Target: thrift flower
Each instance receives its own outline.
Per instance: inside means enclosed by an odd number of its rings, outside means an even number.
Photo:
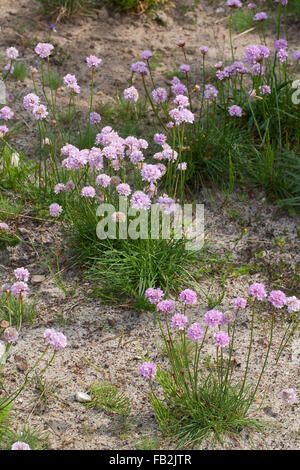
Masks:
[[[204,327],[199,323],[193,323],[187,330],[187,337],[193,341],[200,341],[203,339],[205,330],[204,331]]]
[[[25,282],[21,281],[17,281],[19,282],[15,282],[11,287],[10,291],[12,294],[13,295],[17,297],[25,297],[28,295],[29,289],[28,285]]]
[[[101,117],[99,113],[95,112],[91,112],[89,118],[92,125],[100,123],[101,119]]]
[[[62,333],[58,332],[57,332],[52,328],[50,329],[46,329],[44,333],[44,337],[46,341],[53,349],[57,351],[62,349],[66,347],[67,343],[67,338]]]
[[[297,398],[296,393],[293,388],[285,388],[287,389],[283,389],[280,393],[279,396],[285,404],[293,404],[297,402]]]
[[[47,58],[51,53],[54,48],[55,47],[51,44],[47,43],[38,43],[34,50],[35,50],[36,54],[39,55],[40,58]]]
[[[253,296],[255,298],[259,300],[263,300],[267,295],[264,284],[258,283],[253,283],[249,288],[249,294]]]
[[[294,296],[290,297],[289,296],[286,300],[287,309],[289,313],[295,312],[299,312],[300,310],[300,300]]]
[[[236,105],[234,105],[228,108],[229,113],[231,116],[242,117],[242,108]]]
[[[17,280],[26,282],[29,280],[30,274],[28,270],[26,268],[22,267],[14,270],[14,274]]]
[[[49,211],[51,216],[54,217],[58,217],[62,211],[62,207],[58,204],[56,203],[52,203],[49,207]]]
[[[177,328],[179,330],[184,330],[185,328],[186,323],[188,322],[188,318],[185,315],[181,314],[176,314],[172,317],[171,321],[171,325],[173,328]]]
[[[11,60],[15,60],[19,55],[19,54],[18,50],[14,47],[10,47],[6,49],[6,56]]]
[[[156,304],[162,299],[164,295],[163,291],[159,288],[148,288],[145,293],[145,295],[148,300],[151,304]]]
[[[83,188],[82,187],[81,194],[83,197],[94,198],[96,194],[96,193],[95,189],[91,186],[87,186]]]
[[[29,445],[27,443],[20,441],[15,442],[12,446],[11,449],[12,450],[31,450]]]
[[[197,301],[198,301],[196,292],[190,289],[186,289],[182,291],[179,296],[179,300],[183,302],[188,305],[193,305],[197,303]]]
[[[164,312],[166,313],[170,313],[174,312],[175,308],[175,305],[173,301],[167,300],[163,300],[158,303],[157,302],[157,307],[158,311]]]
[[[243,298],[239,297],[238,297],[233,300],[234,307],[235,306],[237,308],[245,308],[247,303],[247,300]]]
[[[151,205],[151,201],[149,196],[142,191],[135,191],[132,195],[130,202],[131,207],[136,209],[143,210],[149,210]]]
[[[154,364],[150,362],[144,362],[140,367],[139,371],[141,376],[142,376],[148,380],[155,377],[157,372],[157,368],[156,368],[155,364]]]
[[[222,312],[215,309],[212,309],[205,314],[205,322],[207,325],[208,326],[213,327],[217,327],[224,324],[226,320],[225,317],[225,316]]]
[[[10,120],[14,115],[14,113],[9,106],[4,106],[0,111],[0,118],[6,121]]]
[[[92,55],[86,58],[86,62],[89,68],[93,68],[94,69],[98,67],[101,64],[102,60],[103,59],[98,58],[95,56]]]
[[[215,342],[217,346],[224,347],[228,346],[228,345],[230,342],[230,338],[226,332],[222,331],[218,331],[214,336]]]
[[[138,101],[139,95],[137,90],[133,85],[132,87],[125,89],[123,93],[125,100],[129,101],[127,102],[135,103]]]
[[[12,343],[15,344],[18,339],[19,335],[17,330],[16,329],[12,327],[9,327],[5,329],[4,333],[4,337],[8,343]]]
[[[0,222],[0,230],[7,231],[9,231],[9,227],[6,223],[2,222]]]
[[[283,292],[279,290],[274,290],[276,291],[271,291],[269,296],[268,299],[273,305],[274,307],[278,308],[282,308],[286,303],[286,296]]]

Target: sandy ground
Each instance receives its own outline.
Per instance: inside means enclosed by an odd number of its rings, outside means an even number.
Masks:
[[[14,408],[15,424],[27,422],[33,427],[38,427],[49,435],[49,446],[53,449],[135,449],[142,437],[158,435],[160,449],[175,447],[160,435],[148,400],[149,388],[137,373],[141,362],[139,352],[149,352],[152,362],[167,364],[158,340],[158,330],[149,313],[140,315],[127,306],[104,306],[99,299],[89,298],[90,286],[82,277],[82,273],[73,269],[67,258],[62,255],[60,267],[64,270],[63,277],[66,287],[76,289],[73,295],[67,296],[55,285],[44,262],[45,254],[64,248],[64,241],[52,225],[28,219],[19,219],[13,222],[24,240],[17,247],[0,251],[0,274],[2,283],[12,276],[13,269],[20,266],[27,267],[32,274],[44,276],[42,282],[30,283],[32,296],[37,303],[36,318],[33,324],[24,326],[20,338],[12,353],[5,372],[13,387],[22,382],[24,371],[18,370],[17,363],[24,357],[31,366],[43,349],[42,335],[45,328],[54,327],[62,331],[68,338],[68,347],[57,355],[54,365],[45,373],[48,383],[55,382],[55,395],[49,395],[47,401],[42,401],[34,387],[28,387],[16,402]],[[96,79],[97,98],[99,105],[109,100],[117,83],[122,90],[128,82],[130,64],[138,60],[141,52],[147,48],[160,52],[161,64],[155,71],[156,76],[183,62],[176,44],[180,38],[186,41],[189,58],[196,75],[200,62],[198,47],[204,44],[210,47],[209,59],[212,64],[222,57],[229,57],[229,48],[223,49],[224,37],[229,37],[222,14],[216,14],[217,5],[213,7],[203,1],[192,11],[168,10],[163,14],[164,25],[144,17],[134,17],[108,13],[104,8],[95,18],[77,19],[71,24],[56,24],[57,33],[51,33],[49,22],[33,14],[32,1],[3,1],[0,5],[1,28],[0,41],[1,51],[12,45],[18,46],[22,60],[29,64],[38,66],[38,61],[30,46],[30,39],[34,36],[42,41],[49,40],[61,48],[56,60],[56,65],[60,75],[75,73],[81,86],[80,107],[85,111],[88,92],[85,56],[93,54],[103,58],[103,65]],[[245,275],[229,275],[227,282],[227,291],[221,307],[224,311],[230,308],[232,299],[238,295],[246,295],[250,282],[265,282],[269,288],[274,287],[274,272],[278,272],[277,280],[288,295],[299,295],[299,218],[280,212],[265,201],[263,193],[247,195],[242,203],[236,194],[231,197],[227,205],[223,206],[224,194],[199,194],[199,201],[205,202],[205,234],[211,250],[224,257],[230,250],[234,262],[241,266],[260,265],[262,270]],[[295,357],[294,349],[289,347],[277,368],[271,356],[270,366],[262,384],[266,397],[260,417],[269,420],[272,425],[265,436],[258,434],[242,435],[240,441],[228,442],[228,449],[299,449],[300,418],[298,406],[284,406],[277,397],[282,388],[293,387],[300,393],[299,370],[300,359]],[[87,410],[73,398],[77,391],[87,391],[96,378],[109,380],[120,387],[130,398],[132,405],[130,416],[127,420],[100,410]],[[261,311],[256,334],[252,375],[257,376],[262,355],[268,345],[264,321],[270,313]],[[243,371],[250,321],[250,312],[247,308],[238,319],[239,346],[234,354]],[[220,276],[218,272],[201,280],[201,287],[216,295],[221,293]],[[258,42],[257,37],[250,33],[237,40],[237,56],[242,58],[246,44]],[[17,137],[20,147],[25,147],[30,155],[30,143],[35,135],[30,123],[26,133]],[[189,318],[201,320],[208,306],[203,298],[198,307],[189,312]],[[15,89],[21,97],[32,90],[31,81],[27,78],[24,83],[15,84]],[[299,49],[300,29],[291,35],[291,51]],[[274,343],[275,348],[279,340],[280,324],[278,319]],[[98,374],[84,359],[83,354],[100,369]],[[243,226],[248,228],[247,234],[238,242]],[[280,246],[273,242],[278,236],[286,242]],[[20,114],[28,121],[28,116],[20,110]],[[205,443],[202,448],[210,448],[210,444]]]

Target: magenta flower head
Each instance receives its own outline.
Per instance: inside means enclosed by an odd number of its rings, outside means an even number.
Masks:
[[[190,289],[186,289],[182,291],[179,296],[180,301],[181,301],[188,305],[193,305],[197,303],[197,301],[198,301],[196,292]]]
[[[17,281],[19,282],[15,282],[11,287],[10,292],[11,292],[13,296],[25,298],[28,294],[29,293],[29,289],[28,285],[25,282],[21,281]]]
[[[214,336],[215,342],[217,346],[224,347],[228,346],[229,342],[230,342],[230,338],[226,332],[222,331],[218,331]]]
[[[132,103],[136,103],[138,101],[139,95],[137,90],[134,86],[130,86],[132,87],[125,89],[123,93],[125,100]]]
[[[253,10],[257,8],[257,5],[254,3],[250,3],[246,6],[248,6],[248,9]]]
[[[215,309],[212,309],[205,314],[205,322],[207,325],[208,326],[213,327],[217,327],[224,324],[226,321],[225,315],[222,312]]]
[[[271,291],[269,296],[268,299],[273,305],[273,306],[277,308],[281,308],[286,304],[287,298],[286,300],[286,296],[282,291],[278,290],[274,290],[276,291]]]
[[[158,104],[160,104],[166,101],[167,97],[167,92],[165,89],[165,88],[160,87],[155,89],[152,92],[152,97],[154,101]]]
[[[280,4],[284,6],[288,5],[288,0],[274,0],[276,4],[277,3],[282,3]]]
[[[102,60],[103,59],[98,58],[95,56],[92,55],[86,58],[86,62],[89,68],[95,69],[96,68],[101,64]]]
[[[180,71],[181,73],[185,73],[185,74],[189,72],[190,70],[190,66],[186,64],[182,64],[180,67]]]
[[[164,292],[159,288],[148,288],[145,293],[145,295],[148,300],[151,304],[156,304],[163,298],[164,294]]]
[[[226,321],[225,315],[222,312],[215,309],[212,309],[205,314],[205,322],[207,325],[208,326],[213,327],[217,327],[224,324]]]
[[[96,184],[104,188],[108,187],[109,186],[111,181],[111,177],[103,173],[104,174],[99,174],[96,178]]]
[[[60,350],[65,348],[67,344],[67,338],[61,333],[60,332],[56,332],[55,329],[51,328],[52,329],[46,329],[44,333],[44,337],[47,343],[56,351]]]
[[[242,4],[240,0],[227,0],[226,5],[227,6],[233,9],[241,8],[242,6]]]
[[[49,207],[49,211],[51,216],[54,217],[58,217],[62,211],[62,207],[58,204],[56,203],[52,203]]]
[[[199,323],[193,323],[187,330],[187,334],[188,338],[192,340],[197,342],[202,340],[204,336],[204,331],[205,333],[204,327]]]
[[[144,362],[140,367],[139,371],[141,376],[142,376],[148,380],[150,380],[155,377],[157,373],[157,370],[156,365],[150,362]]]
[[[84,197],[90,198],[94,198],[96,194],[94,187],[90,186],[87,186],[83,188],[82,187],[81,194]]]
[[[268,17],[268,15],[264,12],[260,12],[258,13],[253,17],[253,21],[261,22],[266,20]]]
[[[207,54],[209,49],[208,48],[207,46],[201,46],[200,49],[199,49],[202,55],[206,55]]]
[[[184,330],[185,328],[186,323],[188,322],[188,318],[185,315],[181,314],[176,314],[172,317],[171,321],[171,325],[173,328],[177,328],[179,330]]]
[[[126,183],[121,183],[116,186],[117,193],[123,196],[129,196],[131,192],[131,190],[130,186]]]
[[[26,282],[29,280],[30,274],[28,270],[26,268],[22,267],[14,270],[14,274],[17,280]]]
[[[47,58],[51,53],[54,48],[55,47],[51,44],[47,43],[38,43],[34,50],[35,50],[36,54],[39,55],[40,58]]]
[[[26,110],[28,110],[32,111],[34,107],[38,105],[40,101],[40,99],[37,95],[33,93],[30,93],[23,97],[23,105]]]
[[[300,310],[300,300],[294,296],[290,297],[289,296],[286,300],[287,309],[289,313],[295,312],[299,312]]]
[[[277,56],[281,63],[286,62],[286,61],[288,57],[288,53],[285,49],[281,49],[277,52]]]
[[[157,310],[166,313],[173,313],[175,309],[175,305],[173,301],[167,300],[163,300],[158,303],[157,304]]]
[[[10,120],[14,115],[14,113],[9,106],[4,106],[0,111],[0,118],[6,121]]]
[[[234,299],[233,298],[233,303],[236,308],[245,308],[247,303],[247,300],[243,298],[239,297],[238,297]]]
[[[237,105],[234,105],[228,108],[229,115],[230,114],[233,118],[234,116],[238,117],[242,117],[242,112],[243,114],[242,108]]]
[[[18,339],[19,335],[17,330],[16,329],[12,327],[9,327],[5,329],[4,333],[4,337],[8,343],[12,343],[15,344]]]
[[[149,196],[142,191],[135,191],[132,195],[131,199],[130,204],[131,207],[139,210],[149,210],[151,205],[151,201]]]
[[[297,402],[297,397],[294,389],[292,388],[285,388],[287,389],[283,389],[279,394],[279,396],[285,404],[293,404]]]
[[[151,51],[150,50],[146,50],[142,52],[141,56],[143,60],[149,60],[152,56],[153,55]]]
[[[264,284],[260,283],[253,283],[249,288],[249,289],[248,293],[258,300],[263,300],[267,295]]]
[[[149,70],[145,62],[139,61],[137,62],[132,64],[131,67],[131,71],[135,73],[138,73],[142,75],[149,75]]]
[[[275,41],[275,50],[278,51],[281,49],[287,49],[288,45],[288,42],[284,39],[279,39]]]
[[[95,112],[91,112],[89,117],[90,123],[94,125],[100,123],[101,119],[101,117],[99,113]]]
[[[9,132],[9,130],[7,126],[5,125],[1,125],[0,128],[0,138],[4,135]]]
[[[26,443],[21,441],[18,441],[13,444],[12,445],[11,450],[31,450],[30,446]]]
[[[294,54],[294,56],[295,60],[300,61],[300,51],[296,51]]]
[[[154,142],[159,145],[164,145],[166,143],[167,137],[163,134],[156,133],[154,136]]]

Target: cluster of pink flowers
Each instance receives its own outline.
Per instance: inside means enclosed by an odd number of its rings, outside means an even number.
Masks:
[[[12,450],[31,450],[30,446],[26,443],[21,441],[16,441],[18,442],[13,443],[11,449]]]
[[[40,100],[38,96],[33,93],[30,93],[23,98],[23,104],[24,108],[32,113],[36,120],[41,120],[45,119],[48,115],[49,114],[46,107],[42,104],[40,104]]]
[[[7,327],[4,332],[4,336],[5,340],[9,343],[15,344],[17,342],[19,335],[18,331],[13,327]]]
[[[214,309],[207,311],[204,318],[207,326],[215,328],[223,325],[226,323],[226,319],[225,315],[221,311]]]
[[[34,50],[35,50],[36,54],[40,56],[39,57],[43,59],[48,57],[51,53],[54,48],[55,47],[51,44],[47,43],[38,43]]]
[[[149,75],[149,70],[145,62],[139,61],[137,62],[132,64],[131,67],[131,71],[135,73],[137,73],[143,75]]]
[[[95,56],[92,55],[86,58],[86,62],[88,67],[94,69],[98,67],[101,64],[102,60],[103,59],[98,58]]]
[[[297,402],[297,396],[295,390],[292,388],[285,388],[287,389],[283,389],[279,394],[279,396],[285,404],[293,404]]]
[[[28,282],[30,275],[29,271],[26,268],[22,267],[14,270],[14,274],[17,280],[21,281]]]
[[[125,100],[132,103],[136,103],[138,101],[139,95],[137,89],[133,86],[130,87],[125,89],[123,93]]]
[[[185,328],[185,326],[188,321],[188,317],[182,314],[175,314],[171,319],[171,326],[179,330],[184,330]]]
[[[152,91],[152,97],[154,101],[158,104],[164,103],[167,99],[167,92],[165,88],[159,87]]]
[[[9,226],[4,222],[0,222],[0,230],[7,231],[5,232],[9,231]]]
[[[157,367],[153,363],[146,361],[148,362],[144,362],[140,367],[139,371],[141,376],[143,376],[145,379],[150,380],[156,376],[157,372]]]
[[[46,329],[44,333],[44,337],[47,343],[56,351],[61,350],[66,347],[67,343],[67,338],[60,332],[56,332],[55,329],[51,328],[52,329]]]
[[[75,75],[69,74],[68,74],[64,77],[63,81],[66,86],[71,89],[74,93],[79,94],[80,92],[80,87],[77,82]]]
[[[52,203],[49,207],[49,211],[51,216],[54,217],[58,217],[62,211],[62,207],[58,204],[56,203]]]
[[[190,289],[185,289],[180,293],[179,298],[180,301],[185,303],[187,305],[193,305],[197,303],[198,301],[197,295],[196,292]]]
[[[243,113],[242,109],[240,106],[236,105],[233,105],[228,108],[228,110],[229,114],[233,117],[242,117]]]
[[[0,111],[0,118],[6,121],[11,120],[14,115],[14,113],[9,106],[4,106]]]

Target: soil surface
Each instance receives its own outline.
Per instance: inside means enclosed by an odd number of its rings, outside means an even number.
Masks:
[[[161,436],[149,402],[149,386],[139,375],[140,355],[148,352],[152,362],[167,364],[151,312],[139,314],[128,305],[107,306],[91,296],[91,289],[79,270],[74,268],[64,253],[65,243],[60,234],[59,225],[32,219],[24,214],[10,222],[11,229],[20,232],[22,242],[15,247],[0,251],[0,284],[12,279],[13,269],[24,265],[34,277],[30,280],[31,297],[36,303],[36,319],[22,328],[19,340],[12,350],[5,372],[12,389],[22,382],[25,373],[43,350],[43,331],[53,326],[68,337],[68,346],[56,356],[55,361],[44,377],[48,388],[43,398],[33,384],[25,389],[14,404],[15,427],[24,422],[45,432],[51,449],[135,449],[144,437],[158,436],[158,448],[171,450],[175,445]],[[55,64],[60,75],[74,72],[81,87],[80,106],[84,113],[88,107],[87,97],[89,93],[85,58],[92,53],[104,60],[96,79],[97,100],[100,105],[112,99],[116,85],[122,90],[128,84],[130,64],[140,59],[140,53],[147,48],[160,53],[160,64],[155,71],[156,77],[182,63],[181,51],[176,45],[179,39],[185,40],[189,58],[196,75],[201,62],[199,46],[208,45],[210,49],[208,61],[212,64],[221,59],[231,57],[224,11],[216,12],[222,5],[202,1],[192,10],[193,1],[177,2],[189,9],[172,8],[164,10],[156,19],[112,13],[103,8],[91,18],[75,18],[69,23],[55,25],[57,32],[51,32],[50,23],[34,12],[35,2],[24,0],[2,0],[0,7],[0,51],[14,45],[19,49],[22,62],[38,67],[39,63],[30,42],[33,37],[60,47]],[[199,192],[199,202],[205,203],[205,236],[210,251],[227,260],[227,289],[220,308],[225,311],[231,309],[233,297],[246,295],[251,282],[265,282],[269,289],[279,284],[288,295],[300,296],[299,283],[299,218],[279,211],[268,202],[262,193],[234,194],[224,204],[225,194]],[[276,367],[273,354],[261,386],[257,404],[264,398],[262,408],[256,415],[270,423],[265,435],[258,433],[242,433],[240,440],[227,440],[226,449],[299,449],[300,421],[299,406],[285,406],[277,396],[283,388],[293,387],[300,394],[300,359],[296,345],[289,346]],[[74,398],[77,391],[86,392],[96,379],[110,381],[127,394],[131,401],[131,411],[128,419],[97,409],[87,409]],[[256,327],[251,376],[255,379],[259,374],[263,355],[267,346],[270,311],[260,310]],[[238,365],[237,376],[241,376],[245,366],[250,327],[251,310],[247,309],[239,313],[237,330],[238,348],[234,352]],[[220,264],[207,275],[203,274],[200,288],[215,296],[222,295]],[[18,151],[32,152],[31,144],[36,134],[27,114],[20,108],[20,113],[27,125],[26,133],[16,137]],[[63,282],[68,295],[54,283],[47,267],[47,254],[59,253]],[[250,32],[235,39],[237,58],[243,58],[245,46],[258,42],[257,34]],[[208,308],[207,300],[202,296],[198,306],[188,312],[190,320],[201,321]],[[18,82],[10,92],[23,96],[33,90],[29,77],[23,82]],[[300,31],[294,27],[290,43],[291,53],[300,48]],[[277,314],[273,343],[275,350],[280,343],[281,321]],[[97,367],[98,372],[84,359],[83,355]],[[231,269],[228,260],[240,267]],[[201,447],[209,449],[212,445],[207,442]],[[267,42],[272,45],[273,40],[270,36]],[[208,345],[206,354],[212,353]],[[247,271],[244,275],[241,266]]]

